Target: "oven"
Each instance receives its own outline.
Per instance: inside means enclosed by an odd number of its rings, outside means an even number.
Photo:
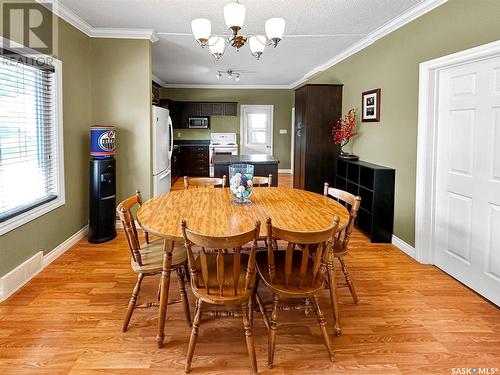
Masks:
[[[238,155],[238,147],[239,146],[236,145],[232,146],[224,146],[220,147],[216,146],[210,146],[209,151],[210,149],[209,158],[209,169],[210,177],[214,177],[214,162],[217,155]]]

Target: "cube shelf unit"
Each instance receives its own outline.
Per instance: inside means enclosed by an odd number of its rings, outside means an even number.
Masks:
[[[335,183],[336,188],[340,189],[361,197],[361,205],[356,222],[356,226],[369,236],[372,242],[381,243],[390,243],[392,240],[394,213],[395,170],[390,168],[385,167],[362,161],[348,161],[340,159],[337,162],[337,173]]]

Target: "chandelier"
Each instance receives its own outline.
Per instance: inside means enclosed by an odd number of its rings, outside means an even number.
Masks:
[[[218,60],[223,56],[227,43],[238,50],[248,41],[251,53],[255,57],[259,60],[266,46],[273,46],[275,49],[283,36],[285,27],[285,20],[282,18],[270,18],[265,23],[266,36],[253,34],[243,35],[239,34],[244,22],[246,13],[246,8],[236,0],[236,2],[225,5],[224,10],[224,17],[226,25],[231,32],[229,35],[225,33],[215,36],[211,36],[211,21],[205,18],[199,18],[192,20],[191,26],[194,37],[202,48],[208,46],[213,57]]]

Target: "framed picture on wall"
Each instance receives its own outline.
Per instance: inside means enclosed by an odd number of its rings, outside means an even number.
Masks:
[[[367,91],[362,93],[362,122],[380,122],[380,114],[381,92],[381,88],[373,90]]]

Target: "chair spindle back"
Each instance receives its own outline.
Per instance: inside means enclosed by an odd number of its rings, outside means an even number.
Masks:
[[[226,185],[226,175],[225,175],[221,178],[214,178],[206,177],[194,178],[190,178],[186,176],[184,176],[184,185],[185,189],[191,188],[194,187],[220,187],[224,188]]]
[[[130,251],[133,258],[140,266],[142,266],[142,262],[140,250],[140,245],[138,237],[137,229],[135,224],[135,220],[131,210],[137,203],[140,207],[142,204],[142,196],[139,190],[137,190],[135,195],[128,198],[119,203],[116,210],[123,225],[124,231],[126,235],[128,242]],[[148,241],[147,233],[146,235],[146,241]]]
[[[248,256],[240,251],[245,244],[251,243],[251,249],[248,258],[245,280],[244,289],[253,289],[255,282],[255,258],[260,229],[260,221],[256,221],[254,229],[249,231],[232,236],[216,237],[211,237],[189,230],[186,221],[182,220],[181,225],[187,251],[191,277],[197,288],[204,288],[207,295],[223,297],[225,296],[238,297],[242,262],[241,261],[242,256]],[[196,254],[200,259],[198,270]],[[215,252],[217,254],[215,258],[209,256]]]
[[[286,289],[301,289],[306,284],[312,285],[323,280],[326,272],[327,257],[332,245],[332,239],[338,229],[339,223],[339,219],[336,215],[333,220],[332,227],[326,230],[317,232],[295,232],[273,227],[271,217],[266,220],[267,229],[268,259],[269,275],[271,283],[282,283]],[[275,264],[275,250],[273,244],[273,239],[278,240],[282,240],[288,242],[285,255],[284,265],[278,265],[284,268],[285,280],[277,280],[275,278],[277,265]],[[293,268],[293,254],[296,250],[301,251],[300,263],[298,267],[298,274],[293,272],[297,267]],[[308,263],[310,260],[310,245],[312,250],[313,259],[312,274],[307,274]],[[289,282],[293,279],[292,283]]]
[[[264,187],[262,186],[271,187],[272,185],[272,174],[268,174],[270,175],[268,177],[264,177],[254,176],[252,182],[254,187]]]
[[[348,192],[338,189],[330,187],[328,183],[324,183],[324,195],[332,197],[339,202],[344,204],[345,207],[349,210],[350,216],[349,221],[343,233],[343,238],[342,236],[342,232],[339,232],[338,237],[339,240],[342,240],[342,247],[343,249],[347,248],[348,242],[353,229],[355,220],[360,207],[361,201],[361,197],[354,195]]]

